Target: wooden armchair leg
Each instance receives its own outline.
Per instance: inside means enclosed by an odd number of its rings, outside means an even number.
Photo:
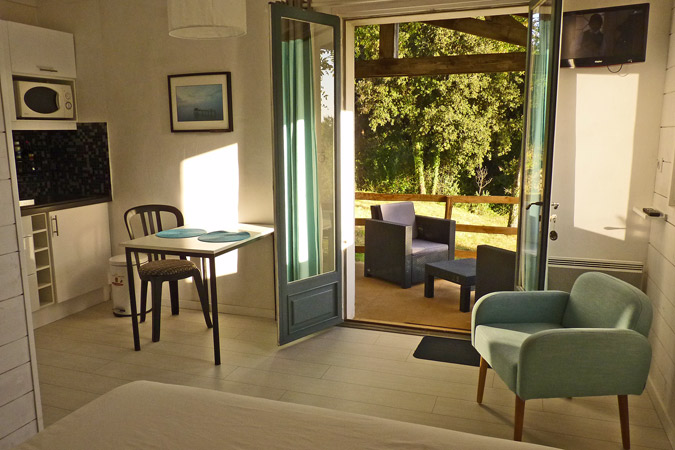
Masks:
[[[488,365],[487,361],[480,357],[479,375],[477,393],[477,403],[481,404],[483,399],[484,390]]]
[[[523,426],[524,418],[525,404],[525,400],[521,399],[517,394],[515,397],[515,407],[514,430],[514,441],[522,441]]]
[[[618,395],[619,412],[620,418],[622,440],[623,448],[627,450],[630,449],[630,442],[629,421],[628,400],[627,395]]]

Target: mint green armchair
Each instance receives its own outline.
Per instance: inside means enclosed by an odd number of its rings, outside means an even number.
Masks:
[[[560,291],[498,292],[486,295],[475,304],[472,314],[472,343],[481,356],[477,397],[478,404],[482,402],[488,364],[516,395],[514,440],[521,440],[525,401],[529,399],[613,395],[618,395],[623,447],[629,449],[630,445],[627,395],[639,395],[644,391],[651,360],[651,347],[647,339],[652,319],[652,310],[648,297],[638,289],[607,274],[588,272],[578,278],[569,294]]]

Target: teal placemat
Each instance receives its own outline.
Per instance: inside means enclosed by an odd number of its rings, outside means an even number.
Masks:
[[[237,232],[219,231],[216,231],[205,234],[198,237],[198,240],[206,242],[230,242],[243,240],[248,238],[251,236],[249,232]]]
[[[177,228],[175,229],[171,229],[158,232],[156,236],[163,238],[185,238],[196,237],[205,234],[206,230],[202,229],[190,228]]]

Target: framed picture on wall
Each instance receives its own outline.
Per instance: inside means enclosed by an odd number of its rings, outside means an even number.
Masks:
[[[177,132],[194,131],[229,132],[233,131],[231,88],[231,72],[220,72],[218,73],[204,73],[169,75],[168,80],[171,120],[171,132]]]

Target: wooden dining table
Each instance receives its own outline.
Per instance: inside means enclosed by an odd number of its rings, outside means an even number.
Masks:
[[[163,238],[153,234],[120,243],[125,249],[127,267],[134,346],[135,351],[140,351],[140,341],[135,287],[133,269],[134,265],[132,256],[134,252],[147,253],[185,257],[198,257],[208,262],[208,280],[204,280],[210,288],[211,313],[213,326],[214,358],[216,366],[221,364],[220,351],[217,286],[216,265],[216,258],[229,252],[243,247],[273,233],[273,228],[269,226],[241,223],[227,227],[228,232],[249,232],[251,236],[242,240],[227,242],[208,242],[200,241],[198,237],[180,238]],[[183,228],[192,228],[185,225]]]

